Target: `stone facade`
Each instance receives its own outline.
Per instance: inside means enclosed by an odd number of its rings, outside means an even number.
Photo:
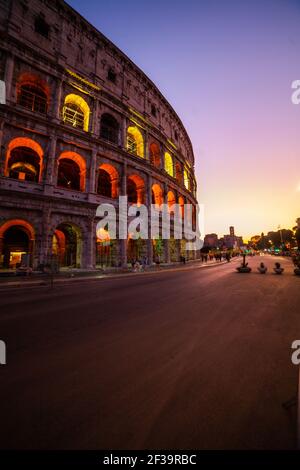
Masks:
[[[130,259],[144,256],[151,265],[158,245],[151,241],[109,240],[100,243],[96,236],[96,210],[99,203],[108,202],[118,207],[118,195],[128,195],[129,202],[160,203],[189,203],[196,207],[196,186],[193,149],[185,128],[176,113],[157,88],[134,63],[105,37],[62,0],[0,0],[0,79],[5,83],[6,102],[0,106],[0,266],[8,268],[25,260],[34,267],[45,264],[55,257],[62,266],[73,266],[90,269],[98,265],[125,266]],[[184,240],[163,241],[160,259],[165,262],[177,261],[184,252]]]

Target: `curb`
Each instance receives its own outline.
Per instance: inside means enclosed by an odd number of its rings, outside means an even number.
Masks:
[[[163,268],[153,271],[147,271],[134,273],[134,272],[127,273],[121,274],[100,274],[97,276],[92,276],[68,278],[54,279],[53,283],[53,287],[62,284],[70,284],[74,282],[83,282],[96,281],[116,279],[116,280],[144,275],[151,275],[164,273],[189,271],[193,270],[206,268],[210,268],[227,264],[227,260],[210,264],[202,264],[199,266],[195,266],[196,263],[192,265],[184,267]],[[0,292],[10,289],[19,289],[39,287],[51,287],[51,279],[44,279],[46,280],[29,281],[24,283],[20,282],[9,282],[0,284]]]

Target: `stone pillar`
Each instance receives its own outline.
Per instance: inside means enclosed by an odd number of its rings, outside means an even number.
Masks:
[[[8,103],[12,101],[12,86],[13,82],[14,62],[14,56],[10,54],[7,57],[6,61],[4,78],[6,91],[6,102]]]
[[[150,157],[149,152],[149,144],[148,146],[149,142],[148,133],[146,130],[144,138],[144,155],[146,160],[149,161]]]
[[[100,134],[100,124],[99,107],[99,103],[97,99],[95,101],[92,126],[92,131],[97,138],[99,138]]]
[[[127,149],[127,133],[128,121],[126,116],[123,117],[122,128],[122,137],[121,146],[125,149]]]
[[[54,101],[54,108],[55,116],[58,121],[60,121],[62,117],[62,109],[63,105],[62,100],[62,86],[63,82],[60,78],[57,84],[56,93]]]
[[[47,161],[44,161],[44,168],[46,168],[46,172],[44,178],[46,184],[49,185],[55,185],[56,183],[56,151],[57,139],[55,135],[51,135],[48,147],[48,152]]]
[[[152,179],[151,175],[148,175],[147,180],[147,199],[146,203],[148,210],[148,232],[147,247],[147,251],[148,265],[152,265],[153,261],[153,245],[151,235],[151,213],[152,193]]]
[[[119,239],[119,247],[121,258],[121,265],[123,268],[127,268],[127,239]],[[122,196],[126,196],[127,194],[127,164],[128,163],[124,162],[122,175],[121,182],[120,195]],[[120,218],[120,213],[119,216]]]
[[[166,151],[164,147],[162,147],[161,150],[161,167],[164,171],[165,169],[165,151]]]
[[[95,267],[96,243],[95,225],[94,218],[89,216],[87,226],[87,231],[85,235],[83,255],[82,263],[82,267],[88,269],[94,269]]]
[[[36,241],[36,247],[39,263],[44,264],[50,261],[50,256],[52,252],[51,239],[49,232],[50,228],[50,224],[51,212],[50,208],[46,207],[43,211],[41,223],[41,227],[39,229],[39,234]]]
[[[4,121],[1,121],[0,124],[0,176],[4,176],[5,164],[5,159],[6,157],[5,150],[2,146],[4,131],[3,132],[4,125]]]
[[[3,261],[4,261],[3,257],[4,253],[3,254],[4,244],[4,238],[2,237],[0,237],[0,267],[3,267]]]
[[[87,182],[87,192],[91,193],[95,193],[96,191],[96,176],[97,156],[97,150],[95,149],[93,149],[90,162],[89,173],[89,178]]]

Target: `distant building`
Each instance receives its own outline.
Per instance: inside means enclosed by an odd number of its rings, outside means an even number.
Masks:
[[[242,246],[244,245],[243,238],[235,235],[234,227],[230,225],[229,229],[229,233],[219,240],[219,246],[224,248],[231,249],[238,249]]]
[[[204,239],[204,246],[208,247],[215,248],[219,246],[218,244],[219,242],[217,234],[213,233],[211,234],[207,234]]]

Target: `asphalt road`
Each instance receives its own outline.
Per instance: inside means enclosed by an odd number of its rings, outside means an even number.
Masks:
[[[0,310],[0,338],[7,344],[7,365],[0,367],[0,448],[67,449],[160,449],[164,448],[241,449],[271,449],[294,448],[296,444],[296,406],[287,410],[281,405],[295,396],[297,391],[298,368],[291,363],[291,342],[300,338],[300,279],[293,275],[290,261],[280,260],[285,268],[283,276],[235,273],[236,263],[214,267],[87,282],[55,287],[53,291],[46,287],[22,289],[1,293]],[[261,259],[256,257],[249,262],[255,267]],[[276,259],[265,257],[270,267]]]

